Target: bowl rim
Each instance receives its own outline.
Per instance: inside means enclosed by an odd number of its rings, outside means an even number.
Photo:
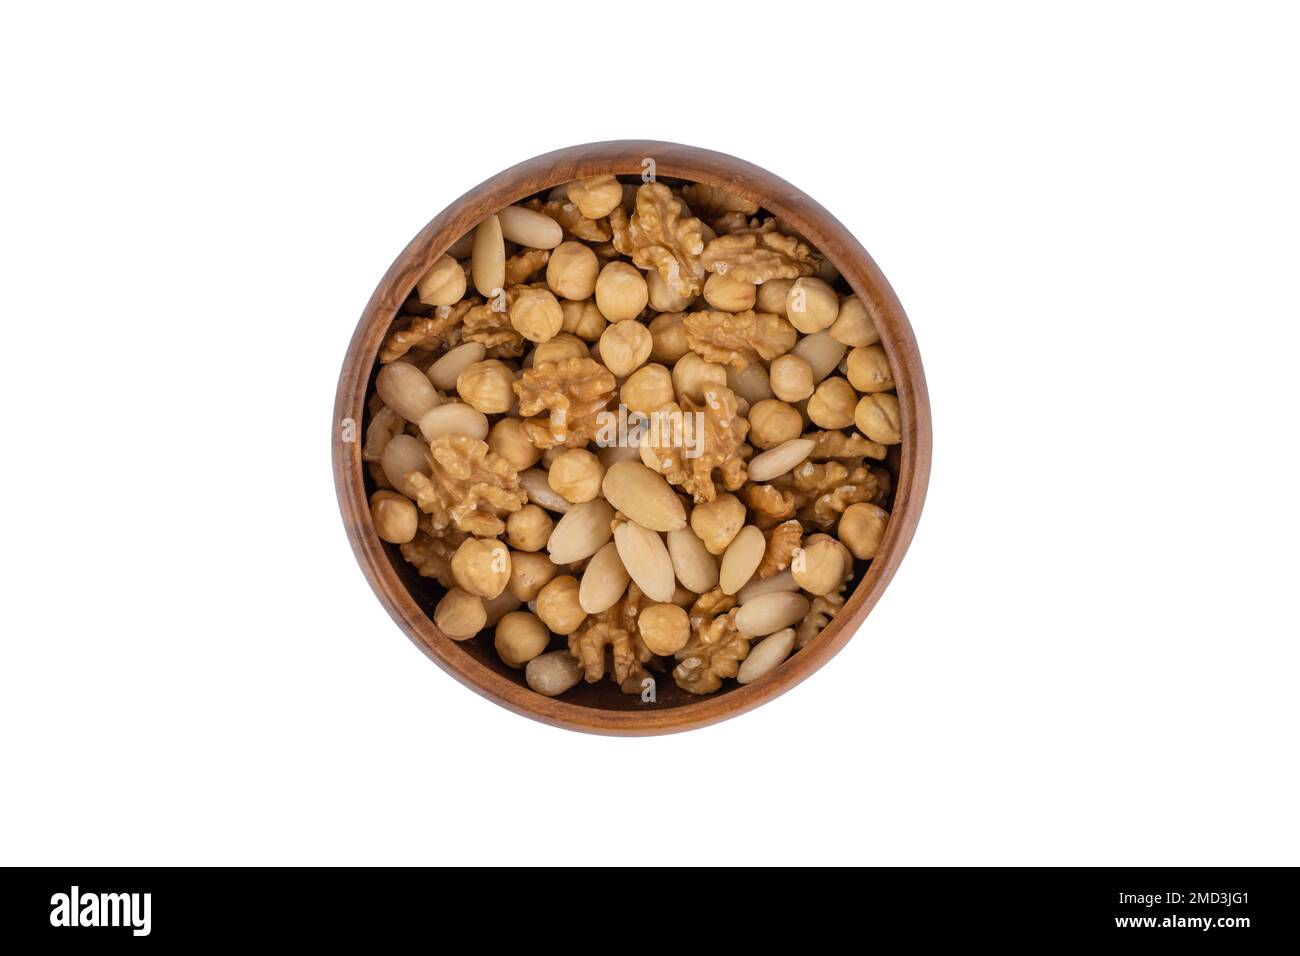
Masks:
[[[560,728],[607,735],[656,735],[700,728],[748,711],[791,689],[821,667],[853,637],[892,579],[913,537],[925,499],[931,460],[931,417],[924,374],[913,330],[896,295],[869,253],[828,210],[788,182],[762,168],[731,155],[682,144],[649,140],[615,140],[578,145],[548,152],[505,169],[463,194],[434,217],[403,249],[379,283],[363,311],[347,349],[338,380],[331,431],[332,460],[339,508],[354,555],[380,602],[416,646],[460,683],[515,713]],[[648,173],[722,187],[764,207],[805,236],[838,270],[872,314],[893,369],[903,424],[899,471],[891,517],[878,552],[840,610],[816,638],[773,671],[756,681],[670,708],[607,710],[543,696],[493,671],[440,632],[404,586],[374,530],[367,497],[361,451],[365,396],[381,343],[416,282],[449,246],[490,213],[563,183],[598,174],[643,175]]]

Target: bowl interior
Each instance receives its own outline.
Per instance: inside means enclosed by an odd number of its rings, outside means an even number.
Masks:
[[[357,329],[344,367],[336,409],[340,421],[369,421],[365,410],[373,393],[378,348],[418,279],[439,255],[490,213],[578,178],[611,172],[626,182],[637,182],[651,161],[660,180],[697,182],[722,187],[760,204],[760,215],[775,215],[803,234],[840,272],[836,291],[857,294],[871,308],[893,368],[903,419],[903,440],[880,465],[890,471],[889,526],[875,560],[856,562],[854,582],[844,607],[815,639],[762,679],[743,687],[730,679],[715,695],[697,696],[678,688],[668,672],[657,676],[653,703],[623,692],[610,680],[580,684],[559,698],[545,698],[526,687],[522,671],[504,666],[493,649],[490,630],[462,643],[449,640],[432,624],[432,611],[445,589],[407,563],[396,546],[380,542],[371,525],[367,502],[374,485],[359,457],[359,443],[335,449],[335,470],[341,506],[356,555],[382,602],[422,650],[466,685],[514,711],[560,726],[605,733],[659,733],[703,725],[743,711],[789,688],[816,669],[846,642],[885,587],[912,536],[923,498],[929,463],[929,423],[923,376],[911,331],[897,299],[870,257],[837,220],[804,194],[766,171],[730,156],[673,144],[631,141],[575,147],[525,162],[479,185],[438,216],[410,243],[378,287]],[[551,650],[567,646],[566,639],[553,636]]]

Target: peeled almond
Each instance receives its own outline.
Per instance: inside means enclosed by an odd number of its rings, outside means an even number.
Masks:
[[[579,591],[579,604],[587,614],[597,614],[607,610],[615,604],[626,590],[630,577],[619,556],[616,543],[610,542],[602,547],[591,559],[584,570]]]
[[[666,479],[638,461],[618,461],[608,468],[602,482],[602,490],[609,503],[633,522],[653,531],[666,532],[685,527],[687,521],[684,506]]]
[[[600,498],[572,506],[556,525],[548,541],[547,549],[552,561],[558,565],[569,564],[592,556],[610,540],[610,523],[613,517],[613,510],[608,503]]]
[[[727,548],[722,559],[720,571],[719,583],[724,593],[734,594],[747,584],[762,561],[766,548],[766,541],[760,529],[753,525],[748,525],[739,532]]]
[[[659,534],[630,521],[619,526],[614,532],[614,538],[619,558],[628,575],[651,600],[660,603],[670,603],[676,588],[673,567],[667,548]]]
[[[749,479],[756,482],[764,482],[785,474],[808,457],[816,446],[816,442],[812,439],[796,438],[787,441],[754,457],[750,462],[748,468]]]
[[[809,613],[810,603],[804,595],[794,592],[772,592],[750,600],[741,606],[735,617],[736,629],[743,635],[754,637],[772,634],[799,622]]]

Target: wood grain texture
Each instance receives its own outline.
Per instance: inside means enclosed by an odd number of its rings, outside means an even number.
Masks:
[[[467,192],[437,216],[408,244],[377,286],[355,330],[340,373],[331,428],[333,467],[339,504],[351,546],[368,581],[390,615],[424,653],[463,684],[516,713],[562,728],[612,735],[654,735],[702,727],[739,714],[768,701],[804,680],[838,652],[859,628],[891,580],[913,536],[923,506],[931,462],[931,418],[922,365],[912,329],[894,291],[867,252],[827,210],[792,185],[755,165],[722,153],[666,142],[627,140],[575,146],[539,156],[509,168]],[[433,584],[420,578],[375,534],[369,511],[364,468],[360,457],[364,407],[382,340],[415,283],[452,243],[490,213],[555,185],[597,174],[640,175],[644,159],[653,159],[657,176],[686,179],[721,187],[759,204],[797,229],[831,261],[872,313],[894,372],[903,424],[891,521],[875,560],[859,567],[859,582],[843,608],[816,639],[763,679],[698,698],[661,685],[657,704],[622,694],[612,682],[580,686],[561,698],[545,698],[524,685],[521,671],[512,671],[470,645],[456,643],[439,632],[418,599],[428,600]]]

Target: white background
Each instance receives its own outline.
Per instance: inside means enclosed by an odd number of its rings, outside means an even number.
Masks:
[[[0,863],[803,863],[1297,864],[1296,385],[1300,319],[1296,23],[1277,6],[1081,4],[1072,12],[1038,6],[660,3],[364,5],[364,13],[320,4],[10,6],[0,27],[3,104],[3,398],[8,417],[0,718]],[[923,352],[934,407],[935,463],[926,514],[899,575],[856,639],[821,672],[776,702],[721,726],[663,739],[602,739],[546,728],[488,704],[438,670],[389,621],[354,563],[337,512],[329,462],[333,393],[344,350],[368,294],[408,238],[459,194],[507,165],[560,146],[624,136],[676,140],[741,155],[791,180],[835,212],[872,252],[907,307]]]

